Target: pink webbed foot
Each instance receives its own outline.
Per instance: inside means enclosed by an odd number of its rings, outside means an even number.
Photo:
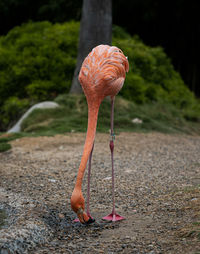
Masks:
[[[115,213],[112,213],[102,218],[103,220],[114,221],[112,222],[119,221],[125,219],[125,217],[123,217]]]
[[[72,221],[74,222],[80,222],[79,218],[77,218]]]

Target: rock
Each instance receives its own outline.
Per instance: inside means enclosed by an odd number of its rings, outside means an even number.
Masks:
[[[64,219],[65,217],[65,215],[61,213],[58,214],[60,215],[58,215],[60,219]]]
[[[132,123],[138,124],[142,124],[144,122],[142,120],[138,118],[134,118],[133,120],[132,118]]]
[[[54,179],[49,179],[49,182],[55,183],[57,181]]]
[[[59,106],[57,103],[49,101],[44,101],[46,102],[43,102],[36,104],[29,109],[20,119],[9,131],[8,129],[8,133],[17,133],[21,131],[21,125],[23,121],[24,120],[28,117],[33,110],[38,109],[44,109],[55,108]]]

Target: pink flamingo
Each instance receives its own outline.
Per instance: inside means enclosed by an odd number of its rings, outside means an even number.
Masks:
[[[106,96],[111,96],[111,138],[110,145],[112,165],[112,190],[113,208],[112,213],[102,219],[113,221],[124,219],[124,218],[116,213],[115,208],[114,183],[114,166],[113,161],[114,139],[113,125],[114,113],[114,99],[115,97],[122,87],[125,79],[126,73],[129,69],[129,64],[127,59],[119,48],[113,46],[103,45],[99,45],[93,49],[85,59],[82,65],[79,75],[79,79],[86,97],[88,105],[88,125],[86,138],[82,157],[78,172],[75,186],[71,198],[71,207],[78,217],[80,222],[84,224],[89,224],[95,221],[90,214],[89,208],[90,190],[90,179],[91,161],[94,144],[98,114],[99,108],[102,101]],[[88,159],[89,159],[88,174],[87,204],[87,209],[85,213],[85,203],[81,188],[84,174]]]

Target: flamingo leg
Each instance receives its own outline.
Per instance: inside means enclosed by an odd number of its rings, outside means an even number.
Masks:
[[[90,207],[89,209],[90,203],[90,185],[91,169],[91,165],[92,155],[94,147],[94,143],[89,157],[88,166],[88,178],[87,193],[87,205],[86,212],[89,217],[93,220],[94,220],[91,215],[90,212]],[[76,218],[73,222],[80,222],[79,219],[80,218]]]
[[[110,149],[111,153],[112,171],[112,200],[113,206],[112,213],[102,218],[105,220],[112,221],[117,221],[125,219],[125,218],[117,214],[115,210],[115,186],[114,169],[114,141],[115,137],[114,132],[114,98],[112,98],[111,101],[111,132]]]

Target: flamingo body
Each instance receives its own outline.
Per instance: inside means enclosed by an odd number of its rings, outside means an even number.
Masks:
[[[111,47],[107,45],[99,45],[93,49],[85,59],[82,65],[79,76],[79,80],[81,84],[88,101],[93,99],[94,97],[98,99],[103,100],[104,97],[109,96],[113,97],[119,92],[123,85],[125,78],[126,73],[129,69],[129,65],[127,59],[124,55],[121,50],[113,46]]]
[[[86,223],[90,220],[90,216],[85,212],[85,203],[81,188],[83,178],[88,159],[92,150],[94,142],[96,130],[98,115],[99,107],[102,101],[106,96],[110,96],[112,101],[116,95],[122,87],[125,79],[126,73],[129,69],[129,64],[127,59],[119,48],[113,46],[103,45],[99,45],[93,49],[85,59],[82,65],[79,75],[79,80],[82,86],[85,95],[87,99],[88,107],[88,125],[86,138],[84,147],[83,154],[79,168],[76,182],[74,190],[71,197],[71,206],[74,212],[77,213],[79,219],[81,223]]]

